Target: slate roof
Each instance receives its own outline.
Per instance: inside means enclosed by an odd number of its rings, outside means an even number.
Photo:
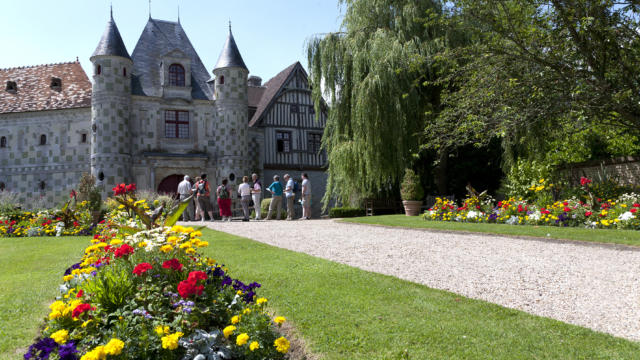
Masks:
[[[160,67],[161,57],[175,50],[179,50],[191,60],[191,75],[192,99],[213,100],[213,91],[206,82],[210,78],[209,74],[179,22],[166,21],[149,18],[132,54],[134,64],[132,75],[132,91],[133,95],[161,96]]]
[[[272,78],[264,84],[265,90],[257,106],[256,112],[249,123],[249,126],[253,126],[257,124],[261,116],[268,110],[280,91],[280,90],[289,78],[298,65],[301,69],[303,67],[298,61],[285,69]]]
[[[9,113],[50,110],[91,107],[92,86],[79,61],[65,63],[40,65],[14,68],[0,69],[0,113]],[[61,86],[60,90],[51,88],[51,77],[61,78]],[[14,94],[5,89],[8,81],[16,82],[17,90]]]
[[[131,58],[124,44],[118,29],[113,18],[112,13],[110,19],[99,43],[97,47],[92,56],[105,55],[118,56],[126,58],[131,60]]]
[[[229,34],[224,46],[221,52],[218,60],[214,69],[224,68],[229,67],[237,67],[245,69],[248,71],[248,69],[245,64],[239,51],[231,31],[229,28]]]

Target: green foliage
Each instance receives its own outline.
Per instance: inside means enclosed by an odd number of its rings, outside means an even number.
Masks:
[[[423,200],[424,192],[420,182],[420,179],[416,173],[411,169],[405,169],[405,172],[401,186],[400,193],[403,200],[419,201]]]
[[[95,276],[89,278],[81,285],[86,291],[91,294],[92,298],[98,304],[108,312],[113,312],[125,304],[130,297],[137,291],[133,281],[131,272],[132,268],[123,264],[119,266],[114,264],[113,266],[109,266],[102,270],[97,272]]]
[[[77,201],[87,201],[89,205],[89,209],[92,211],[100,211],[102,207],[102,199],[100,191],[96,186],[96,178],[88,173],[83,173],[80,179],[78,186]]]
[[[529,189],[533,186],[539,186],[541,179],[544,182],[552,176],[553,168],[550,164],[544,164],[534,160],[530,161],[523,159],[519,159],[511,168],[507,174],[503,184],[503,190],[506,196],[519,197],[523,196],[526,198],[533,199],[534,192]]]
[[[361,208],[343,207],[334,207],[329,210],[329,218],[339,218],[358,217],[365,216],[365,210]]]
[[[431,82],[439,76],[441,69],[433,56],[445,44],[441,40],[449,34],[443,24],[429,19],[438,19],[443,10],[441,2],[428,0],[417,1],[407,0],[393,1],[341,0],[346,10],[341,31],[310,39],[307,47],[313,96],[317,111],[324,107],[323,95],[330,100],[327,123],[322,142],[328,156],[328,174],[327,191],[323,200],[325,207],[333,197],[344,203],[351,203],[354,197],[360,198],[390,195],[399,185],[404,168],[411,164],[415,154],[419,152],[424,123],[434,116],[439,106],[439,88]]]
[[[271,201],[272,198],[266,198],[261,200],[261,215],[262,219],[266,219]],[[287,210],[281,209],[280,219],[286,219],[287,216],[286,211]],[[276,218],[277,214],[278,213],[274,210],[271,215],[271,220],[277,219]],[[250,215],[251,218],[255,218],[255,211],[252,211]]]

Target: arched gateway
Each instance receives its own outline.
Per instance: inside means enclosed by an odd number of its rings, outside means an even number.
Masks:
[[[184,175],[180,174],[173,174],[166,177],[162,180],[158,186],[157,191],[158,193],[170,195],[177,198],[177,188],[179,183],[184,179]]]

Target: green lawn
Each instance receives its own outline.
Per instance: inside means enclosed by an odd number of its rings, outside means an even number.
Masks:
[[[258,281],[263,285],[259,294],[267,297],[271,307],[291,321],[313,351],[327,359],[430,359],[624,359],[639,358],[640,344],[564,323],[437,290],[388,276],[373,273],[302,254],[270,246],[227,234],[207,231],[204,237],[211,245],[205,252],[232,269],[232,276],[248,281]]]
[[[58,293],[58,289],[64,270],[70,265],[78,261],[82,255],[83,249],[87,246],[89,237],[40,237],[36,238],[0,238],[0,359],[22,359],[22,355],[37,334],[41,321],[48,313],[48,306]]]
[[[461,232],[484,233],[519,236],[572,240],[602,243],[619,244],[635,246],[640,246],[640,231],[607,229],[590,229],[571,227],[563,227],[518,225],[475,223],[465,223],[438,221],[426,221],[421,216],[413,217],[402,215],[384,215],[382,216],[374,216],[342,219],[341,221],[365,224],[414,228]]]
[[[500,359],[528,358],[545,359],[629,359],[639,357],[640,344],[556,321],[535,316],[390,277],[369,272],[222,233],[206,231],[203,238],[212,244],[204,252],[230,267],[233,276],[248,282],[254,280],[263,284],[259,294],[268,298],[270,307],[291,321],[312,350],[326,359],[428,359],[435,358]],[[37,238],[33,239],[0,239],[0,359],[21,359],[24,348],[30,344],[42,319],[48,312],[47,306],[55,297],[61,274],[67,266],[78,260],[88,238]]]

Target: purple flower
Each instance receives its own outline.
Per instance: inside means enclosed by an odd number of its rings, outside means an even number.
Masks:
[[[60,345],[58,353],[61,360],[76,360],[79,358],[74,354],[78,353],[74,342],[72,341],[65,344]]]
[[[225,272],[224,271],[221,267],[217,267],[213,270],[212,275],[215,276],[220,277],[224,276]]]
[[[31,358],[40,359],[48,359],[51,352],[57,347],[57,343],[51,338],[47,337],[33,344],[29,347],[28,352],[24,355],[24,359],[33,359]]]
[[[229,276],[225,276],[223,279],[222,283],[221,284],[222,286],[226,286],[231,285],[233,281],[232,280]]]

